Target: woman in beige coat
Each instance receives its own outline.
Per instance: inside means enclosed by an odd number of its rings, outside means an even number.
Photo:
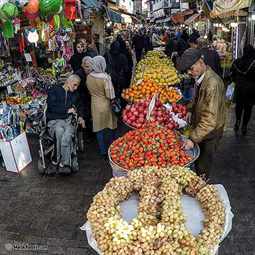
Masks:
[[[107,156],[108,145],[111,144],[114,139],[115,133],[114,131],[117,127],[117,119],[112,111],[111,106],[111,100],[115,98],[115,94],[113,86],[111,80],[110,76],[105,73],[106,67],[106,62],[103,56],[97,56],[93,58],[91,69],[92,67],[92,72],[88,75],[87,80],[87,87],[91,95],[91,107],[93,126],[93,132],[96,132],[97,139],[99,146],[101,156]],[[109,143],[105,143],[106,137],[110,137]]]

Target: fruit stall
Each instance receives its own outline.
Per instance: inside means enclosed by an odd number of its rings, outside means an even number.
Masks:
[[[122,120],[129,129],[124,135],[113,142],[108,150],[108,154],[114,177],[107,183],[104,189],[95,196],[86,216],[87,222],[80,229],[86,231],[87,239],[90,245],[98,254],[105,255],[216,255],[219,245],[231,230],[233,216],[227,193],[223,186],[209,184],[191,170],[194,162],[199,157],[199,148],[197,144],[191,151],[185,151],[182,145],[186,138],[184,134],[187,127],[187,107],[181,102],[182,96],[179,84],[180,77],[170,61],[162,52],[153,51],[148,53],[142,61],[138,63],[134,79],[131,87],[122,92],[122,96],[128,103],[123,111]]]

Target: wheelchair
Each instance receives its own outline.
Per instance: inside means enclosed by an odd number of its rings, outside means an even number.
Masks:
[[[57,173],[56,168],[51,162],[56,158],[56,138],[51,136],[46,120],[46,109],[44,115],[44,121],[42,121],[43,125],[39,136],[39,148],[38,171],[41,175],[49,175]],[[75,127],[75,131],[70,155],[70,166],[73,173],[77,172],[79,171],[78,156],[78,151],[84,152],[84,148],[83,129],[79,126],[78,122],[78,118],[77,114],[69,114],[68,118],[71,124]]]

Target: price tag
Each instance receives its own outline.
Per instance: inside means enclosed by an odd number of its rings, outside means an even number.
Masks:
[[[13,92],[11,86],[7,86],[7,90],[8,94],[12,94]]]
[[[24,55],[27,62],[32,62],[32,58],[30,54],[29,53],[25,53]]]

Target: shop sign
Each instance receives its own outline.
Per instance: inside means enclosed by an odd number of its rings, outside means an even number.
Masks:
[[[249,7],[251,3],[251,0],[216,0],[214,3],[213,7],[213,11],[214,15],[219,15],[222,13],[224,13],[238,10]]]

